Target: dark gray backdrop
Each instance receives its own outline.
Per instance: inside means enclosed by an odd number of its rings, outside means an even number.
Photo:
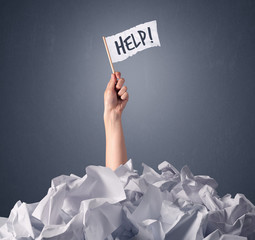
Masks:
[[[82,176],[88,164],[104,165],[105,144],[103,118],[103,93],[111,72],[101,35],[111,35],[147,21],[157,20],[161,48],[151,48],[115,65],[126,79],[130,99],[123,116],[128,158],[132,158],[136,169],[142,171],[141,162],[145,163],[156,169],[158,164],[164,160],[168,161],[180,170],[182,166],[188,165],[194,174],[210,175],[219,182],[218,195],[243,193],[255,203],[254,183],[255,153],[255,114],[254,110],[255,96],[255,54],[255,4],[253,0],[225,1],[193,1],[185,0],[147,1],[96,1],[58,0],[20,1],[0,0],[0,181],[1,185],[0,204],[0,216],[8,216],[9,212],[17,200],[28,202],[37,202],[46,194],[52,178],[62,174],[72,173]]]

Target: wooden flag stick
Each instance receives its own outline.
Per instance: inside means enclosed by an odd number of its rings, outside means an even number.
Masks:
[[[113,75],[115,72],[112,62],[109,50],[107,44],[105,37],[103,35],[103,39],[105,47],[108,57],[109,61],[112,71]]]

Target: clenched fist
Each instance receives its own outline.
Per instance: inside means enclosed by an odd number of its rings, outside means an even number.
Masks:
[[[120,72],[116,72],[113,74],[111,74],[111,78],[105,90],[104,95],[104,117],[110,116],[117,117],[121,117],[122,112],[124,109],[128,101],[129,97],[129,95],[127,91],[127,87],[123,85],[125,81],[124,78],[121,78],[121,74]]]

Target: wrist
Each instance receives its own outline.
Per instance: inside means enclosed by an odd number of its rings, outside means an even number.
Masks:
[[[111,125],[116,123],[121,122],[121,114],[119,113],[117,113],[113,111],[110,112],[106,111],[104,113],[104,121],[105,125],[107,124],[111,124]]]

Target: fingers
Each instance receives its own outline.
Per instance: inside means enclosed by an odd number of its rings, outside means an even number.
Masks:
[[[111,74],[111,77],[109,82],[108,83],[107,88],[114,90],[115,88],[115,84],[116,86],[117,79],[115,74]]]
[[[116,89],[118,92],[118,96],[123,100],[128,100],[129,96],[127,92],[127,88],[128,87],[124,86],[123,85],[125,81],[125,79],[123,78],[121,78],[121,73],[119,72],[115,72],[115,75],[118,80],[117,81],[116,85]]]
[[[117,79],[118,77],[118,80],[121,76],[121,73],[120,72],[116,72],[113,74],[111,74],[111,77],[109,82],[108,83],[107,88],[109,88],[113,90],[114,90],[116,85]],[[120,86],[119,89],[121,88],[124,82],[123,82],[121,86],[120,84],[117,86]]]
[[[123,100],[128,100],[129,96],[129,94],[127,92],[127,87],[123,85],[125,81],[125,79],[123,78],[121,78],[121,74],[120,72],[116,72],[113,74],[111,74],[111,78],[109,82],[108,83],[107,88],[111,90],[117,90],[117,93],[119,97]]]
[[[116,90],[120,90],[122,87],[125,81],[125,79],[123,78],[119,78],[116,85]]]
[[[114,73],[117,78],[121,78],[121,73],[120,72],[116,72]]]
[[[127,88],[128,87],[124,86],[119,90],[118,95],[118,97],[119,95],[121,99],[124,100],[128,98]]]
[[[129,99],[129,95],[128,92],[125,92],[121,97],[122,100],[128,100]]]

